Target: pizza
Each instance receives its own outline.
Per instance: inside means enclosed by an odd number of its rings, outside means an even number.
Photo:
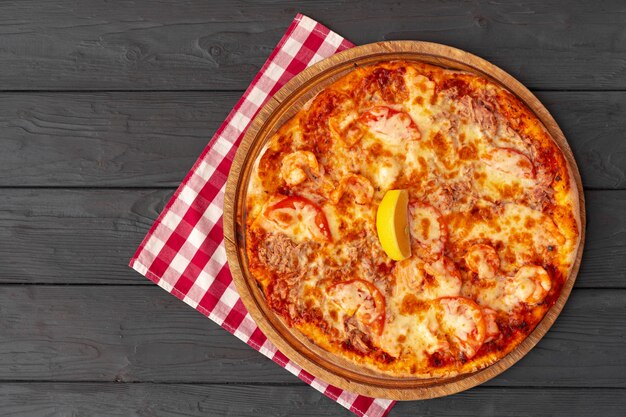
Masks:
[[[288,325],[318,346],[355,365],[394,377],[446,377],[475,371],[494,363],[516,347],[535,327],[557,299],[574,263],[581,232],[577,188],[565,157],[535,114],[508,90],[482,76],[412,61],[388,61],[356,68],[317,94],[270,137],[254,162],[246,194],[245,249],[249,270],[264,295],[269,308]],[[394,260],[383,248],[376,224],[377,210],[389,190],[404,190],[409,255]]]

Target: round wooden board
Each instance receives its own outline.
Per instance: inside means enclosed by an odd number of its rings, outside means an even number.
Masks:
[[[398,400],[409,400],[433,398],[456,393],[475,386],[500,374],[529,352],[554,323],[568,298],[575,281],[583,251],[585,224],[584,197],[579,173],[569,145],[554,119],[536,97],[520,83],[501,69],[476,56],[452,47],[432,43],[412,41],[389,41],[356,47],[335,55],[312,66],[293,78],[266,103],[251,124],[236,154],[227,183],[224,204],[224,233],[228,262],[237,288],[244,304],[264,334],[290,359],[312,374],[337,387],[368,396]],[[282,320],[269,309],[262,293],[248,271],[245,247],[246,193],[252,165],[266,141],[309,100],[320,91],[356,67],[380,62],[399,59],[424,62],[447,68],[468,71],[487,77],[511,91],[537,115],[565,155],[579,196],[580,224],[580,241],[575,262],[558,299],[531,334],[509,354],[492,365],[476,372],[448,378],[421,379],[415,378],[394,378],[355,366],[344,359],[328,353],[312,343],[297,331],[291,331]]]

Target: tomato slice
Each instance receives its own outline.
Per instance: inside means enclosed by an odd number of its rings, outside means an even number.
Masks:
[[[378,138],[386,142],[393,144],[400,144],[409,140],[416,140],[421,138],[421,132],[409,114],[405,112],[396,110],[386,106],[376,106],[361,115],[360,121],[367,126],[368,130]]]
[[[535,170],[533,165],[529,158],[519,151],[509,148],[497,148],[488,154],[485,159],[486,164],[504,173],[512,175],[520,178],[535,179]]]
[[[437,300],[436,305],[440,330],[447,334],[452,342],[466,358],[470,359],[476,354],[485,341],[486,331],[485,321],[480,306],[470,299],[465,297],[445,297]]]
[[[326,288],[326,292],[331,300],[336,304],[346,317],[356,317],[357,321],[367,330],[367,333],[380,336],[382,334],[385,322],[386,312],[386,305],[385,298],[377,287],[373,284],[367,281],[360,279],[353,279],[351,280],[332,284]]]
[[[320,207],[312,201],[304,197],[298,196],[284,197],[270,204],[266,209],[264,214],[267,219],[273,222],[281,228],[291,230],[291,234],[296,234],[296,227],[301,224],[305,230],[305,234],[318,241],[332,241],[332,237],[326,216]]]
[[[428,204],[420,202],[413,202],[409,204],[409,226],[410,234],[413,240],[412,248],[419,257],[430,262],[434,261],[440,258],[447,242],[448,234],[446,225],[440,212],[434,207]]]
[[[498,273],[500,266],[500,260],[498,254],[492,246],[484,244],[475,244],[470,247],[464,257],[467,267],[481,278],[489,279],[494,277]]]

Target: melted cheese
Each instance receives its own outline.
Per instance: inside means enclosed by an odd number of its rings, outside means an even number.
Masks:
[[[404,298],[406,294],[414,294],[415,300],[422,301],[430,301],[441,297],[456,296],[460,294],[462,284],[460,276],[456,271],[451,271],[444,264],[451,261],[442,258],[432,263],[426,263],[415,257],[413,257],[396,264],[394,271],[395,285],[393,293],[395,302],[399,305],[400,310],[403,310],[402,303],[408,301]],[[411,309],[411,306],[405,306],[404,310]]]
[[[405,112],[396,110],[385,106],[378,106],[365,113],[366,118],[364,122],[370,134],[375,138],[389,145],[396,146],[401,146],[408,141],[420,138],[420,133],[410,116]]]
[[[445,298],[440,299],[438,304],[441,312],[441,327],[450,337],[464,355],[470,358],[474,356],[483,343],[485,335],[485,328],[483,316],[479,306],[469,299],[461,297]]]
[[[551,280],[546,271],[541,267],[529,264],[523,266],[512,276],[502,276],[486,279],[483,278],[478,284],[469,284],[465,289],[466,293],[472,295],[480,305],[488,307],[495,310],[503,311],[510,313],[517,309],[521,304],[534,305],[543,301],[551,287]]]
[[[380,339],[380,346],[387,352],[396,357],[403,355],[413,356],[420,360],[425,360],[426,354],[431,354],[446,347],[446,343],[445,339],[440,339],[437,334],[438,325],[434,308],[429,308],[421,315],[408,315],[396,314],[394,320],[386,325],[383,334]]]
[[[380,164],[370,173],[374,183],[379,189],[386,190],[392,189],[393,184],[401,173],[402,169],[402,163],[392,158],[381,158]]]
[[[558,249],[559,245],[564,243],[564,239],[549,216],[520,204],[509,203],[503,206],[502,212],[498,212],[487,218],[474,218],[471,213],[458,213],[448,217],[449,239],[455,246],[466,246],[467,243],[487,240],[504,245],[503,256],[501,260],[501,269],[508,273],[515,271],[523,265]],[[483,202],[485,207],[493,207],[490,203]]]

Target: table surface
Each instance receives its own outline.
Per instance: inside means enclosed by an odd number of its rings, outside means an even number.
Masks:
[[[626,403],[626,4],[619,1],[578,1],[565,4],[542,0],[521,2],[383,1],[267,1],[199,0],[110,2],[103,0],[21,1],[0,4],[0,339],[0,415],[218,416],[351,415],[346,411],[126,266],[136,247],[202,149],[274,47],[297,12],[313,17],[357,44],[394,39],[413,39],[449,44],[482,56],[511,73],[536,93],[558,121],[569,140],[582,173],[588,212],[587,242],[582,267],[572,295],[556,324],[534,350],[507,372],[477,388],[442,399],[399,403],[389,416],[625,415]]]

